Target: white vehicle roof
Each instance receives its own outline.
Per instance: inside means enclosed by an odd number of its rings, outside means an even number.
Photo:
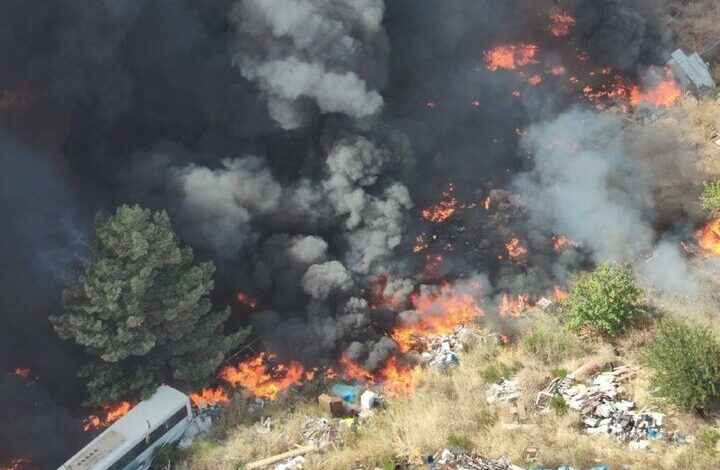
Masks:
[[[143,438],[155,427],[166,420],[180,409],[187,406],[189,402],[188,396],[171,387],[163,385],[158,388],[151,398],[142,401],[76,454],[57,470],[88,470],[102,468],[124,454]]]

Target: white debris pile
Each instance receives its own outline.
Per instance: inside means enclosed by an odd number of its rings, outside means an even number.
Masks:
[[[466,346],[475,333],[467,326],[463,325],[459,325],[451,333],[428,338],[423,346],[424,350],[421,353],[423,362],[426,366],[443,369],[456,365],[458,362],[457,354],[465,349]]]
[[[486,400],[490,405],[496,401],[511,401],[516,399],[521,396],[522,391],[519,386],[517,378],[505,379],[499,384],[492,384],[489,388],[486,395]]]
[[[306,460],[303,456],[297,456],[286,461],[275,466],[272,470],[302,470],[304,464]]]
[[[607,372],[602,372],[582,383],[575,383],[573,373],[562,379],[555,379],[537,396],[536,405],[541,406],[546,403],[546,399],[558,394],[563,397],[568,407],[579,412],[587,434],[608,434],[613,436],[619,441],[641,441],[660,437],[664,415],[647,409],[636,411],[634,402],[622,399],[622,389],[619,384],[633,376],[634,372],[629,366],[618,366]]]
[[[437,461],[436,468],[446,470],[523,470],[522,468],[512,465],[505,458],[497,459],[488,459],[476,454],[463,453],[453,452],[448,449],[444,449]]]

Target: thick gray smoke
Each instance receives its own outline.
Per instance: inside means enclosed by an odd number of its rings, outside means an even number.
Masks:
[[[383,99],[367,80],[366,75],[382,76],[383,66],[376,61],[376,54],[382,55],[386,40],[381,25],[384,7],[383,0],[270,0],[241,0],[234,6],[233,15],[239,35],[236,59],[244,77],[257,83],[267,98],[270,115],[283,129],[293,129],[308,124],[308,117],[316,113],[340,113],[359,118],[375,115],[382,109]]]
[[[638,128],[613,115],[575,109],[564,113],[549,121],[532,126],[523,140],[524,148],[533,155],[534,170],[518,176],[515,183],[519,192],[524,195],[530,216],[529,223],[549,238],[554,234],[562,234],[589,250],[596,262],[611,261],[632,263],[639,277],[653,288],[679,295],[696,295],[698,287],[673,232],[682,227],[671,227],[666,231],[658,230],[657,224],[678,206],[691,206],[693,191],[678,192],[693,187],[694,163],[690,150],[675,146],[641,145],[652,140],[665,142],[669,133],[661,128]],[[669,193],[677,198],[671,206],[665,203]]]
[[[373,369],[395,350],[385,333],[401,320],[413,321],[408,295],[415,290],[431,291],[440,277],[451,279],[479,270],[487,271],[498,289],[543,288],[583,258],[575,251],[554,256],[547,235],[556,230],[555,213],[523,225],[519,198],[498,188],[510,189],[509,180],[529,162],[518,148],[517,129],[558,113],[577,97],[562,92],[550,78],[533,88],[514,71],[489,72],[482,59],[484,49],[516,41],[538,42],[543,57],[576,57],[577,47],[589,50],[589,67],[612,65],[633,73],[634,64],[656,63],[663,46],[650,10],[656,1],[574,0],[566,6],[578,19],[572,38],[548,38],[548,14],[558,3],[550,0],[408,2],[372,0],[108,0],[80,3],[74,0],[6,0],[0,3],[0,131],[24,150],[2,158],[2,264],[0,361],[5,369],[25,360],[40,372],[35,402],[16,399],[17,381],[0,370],[0,390],[17,428],[0,435],[0,465],[19,452],[33,457],[37,468],[55,468],[83,443],[67,420],[81,416],[82,383],[71,380],[83,354],[58,341],[46,318],[59,309],[60,288],[89,246],[93,214],[130,202],[169,212],[175,228],[201,259],[212,259],[217,267],[213,301],[218,308],[233,306],[235,325],[251,323],[267,348],[287,358],[325,365],[344,353]],[[608,200],[612,207],[602,217],[624,216],[641,231],[635,244],[650,255],[647,266],[663,265],[677,255],[672,234],[683,230],[671,223],[688,210],[676,194],[652,182],[636,193],[629,190],[621,172],[587,155],[597,175],[614,179],[609,189],[591,185],[596,203]],[[428,228],[417,207],[426,207],[453,181],[459,200],[471,202],[493,194],[492,217],[477,209],[432,229],[438,244],[453,243],[438,271],[426,272],[424,255],[412,256],[413,237]],[[528,269],[497,263],[497,250],[514,234],[534,245]],[[644,159],[623,165],[634,179],[678,170],[670,157],[659,166]],[[396,301],[395,310],[369,303],[368,286],[385,276],[382,297]],[[671,147],[651,136],[622,144],[630,158],[639,149]],[[612,254],[612,247],[578,227],[573,234],[598,243],[598,253]],[[235,300],[239,290],[259,300],[253,311]],[[532,180],[554,182],[561,174],[539,170]],[[541,184],[538,203],[560,204]],[[667,247],[647,230],[665,227]],[[641,211],[661,205],[674,210],[649,216]],[[578,214],[605,231],[600,216]],[[59,436],[57,444],[43,445],[48,434]],[[615,134],[619,126],[607,124],[599,127]],[[628,234],[615,228],[612,235],[620,239]],[[624,206],[623,195],[630,194],[630,209]]]

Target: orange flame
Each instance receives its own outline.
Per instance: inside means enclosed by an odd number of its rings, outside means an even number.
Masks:
[[[440,287],[439,293],[424,293],[412,295],[412,301],[418,318],[413,323],[395,328],[391,335],[398,345],[400,350],[406,352],[412,349],[416,342],[417,338],[446,334],[452,332],[458,325],[471,323],[484,314],[473,296],[468,293],[457,292],[453,287],[446,284]]]
[[[90,430],[108,426],[122,417],[130,411],[134,405],[131,402],[125,401],[115,405],[103,405],[102,408],[105,413],[104,419],[97,415],[89,415],[83,422],[83,430],[87,432]]]
[[[636,105],[642,102],[649,104],[655,107],[664,106],[670,106],[676,103],[682,97],[683,93],[676,80],[672,71],[668,67],[665,70],[665,77],[660,77],[658,73],[653,70],[649,71],[649,80],[656,82],[654,85],[645,90],[635,87],[632,90],[630,100],[632,105]]]
[[[562,37],[567,35],[570,33],[570,29],[576,24],[576,20],[571,16],[565,12],[561,12],[550,15],[550,20],[551,18],[550,32],[553,36],[558,37]]]
[[[258,301],[245,292],[238,292],[236,296],[238,302],[243,305],[251,309],[255,309],[257,307]]]
[[[455,212],[457,204],[457,200],[453,194],[453,187],[451,183],[446,191],[442,192],[442,200],[435,205],[425,209],[423,209],[422,214],[423,218],[431,222],[439,223],[444,221],[453,215]]]
[[[518,238],[512,238],[510,242],[505,245],[508,252],[508,256],[512,259],[516,259],[523,256],[528,253],[528,249],[522,245]]]
[[[706,253],[707,255],[720,256],[720,219],[713,219],[708,221],[706,225],[695,232],[696,237],[698,244],[702,251]]]
[[[266,361],[266,356],[263,352],[254,357],[240,362],[237,367],[227,366],[220,373],[220,377],[233,386],[241,386],[247,389],[256,396],[274,400],[281,391],[295,384],[301,383],[304,370],[303,365],[295,361],[288,365],[282,364],[269,365]],[[274,355],[266,355],[269,361],[274,359]]]
[[[558,76],[563,75],[566,73],[566,69],[564,66],[560,65],[555,65],[557,66],[553,66],[550,70],[550,73],[555,76]]]
[[[512,297],[508,296],[508,294],[502,294],[501,303],[499,307],[499,312],[501,315],[505,315],[509,314],[513,316],[518,316],[529,307],[529,293],[525,293]]]
[[[536,74],[531,76],[528,79],[528,83],[529,83],[533,86],[535,86],[542,82],[543,79],[541,75]]]
[[[410,392],[419,384],[422,373],[420,366],[412,367],[408,365],[400,363],[396,356],[391,356],[380,370],[379,374],[383,382],[383,391],[387,394],[393,396],[404,395]]]
[[[372,373],[358,364],[352,361],[343,353],[339,361],[343,368],[343,377],[348,378],[365,381],[370,383],[374,383],[374,377]]]
[[[30,465],[31,461],[28,457],[20,457],[12,460],[7,464],[0,465],[0,470],[21,470],[26,467]]]
[[[486,197],[483,203],[483,206],[486,211],[490,209],[491,201],[492,203],[491,198],[489,195],[488,197]]]
[[[225,403],[229,401],[229,397],[224,389],[220,387],[214,388],[205,388],[199,393],[190,393],[189,396],[194,406],[204,405]]]
[[[27,378],[30,376],[31,372],[30,368],[22,367],[16,367],[10,372],[14,375],[21,378]]]
[[[559,286],[556,285],[553,287],[555,299],[559,302],[563,302],[564,301],[568,298],[568,294],[559,287]]]
[[[538,49],[536,45],[532,44],[520,44],[516,45],[504,45],[498,46],[485,52],[484,57],[487,64],[487,68],[493,71],[500,69],[515,69],[520,66],[537,63],[535,56]]]

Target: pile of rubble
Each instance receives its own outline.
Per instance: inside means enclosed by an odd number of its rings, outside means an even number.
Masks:
[[[627,366],[607,366],[610,370],[595,374],[583,383],[576,383],[575,374],[581,375],[590,371],[596,371],[600,368],[595,364],[589,364],[564,378],[552,380],[536,399],[536,406],[544,406],[548,399],[556,395],[561,395],[568,407],[580,413],[586,434],[608,434],[614,436],[620,442],[632,441],[637,442],[651,440],[661,436],[664,415],[647,409],[635,411],[635,402],[621,399],[622,389],[619,384],[634,376],[634,370]]]
[[[499,459],[488,459],[476,454],[462,453],[453,452],[448,449],[444,449],[437,461],[435,468],[446,470],[524,470],[521,468],[513,465],[503,458]]]
[[[421,353],[422,361],[426,366],[441,369],[446,369],[457,364],[458,362],[457,354],[463,350],[473,335],[473,331],[468,326],[460,325],[455,328],[452,333],[437,336],[427,339],[423,345],[424,349]]]
[[[521,396],[522,391],[519,386],[517,377],[512,379],[505,379],[499,384],[492,384],[489,388],[486,395],[486,400],[490,405],[496,401],[512,401]]]

